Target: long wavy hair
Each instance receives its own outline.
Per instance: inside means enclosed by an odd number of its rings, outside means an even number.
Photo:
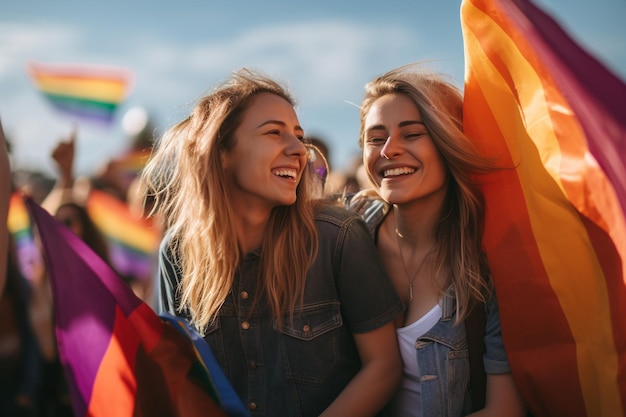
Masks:
[[[170,236],[176,263],[182,274],[179,290],[180,300],[179,311],[187,310],[193,322],[201,332],[213,320],[232,287],[241,259],[225,174],[222,168],[220,153],[231,151],[236,144],[234,134],[256,94],[267,92],[282,97],[295,107],[294,100],[285,88],[268,77],[247,69],[241,69],[216,87],[214,91],[201,99],[187,118],[168,130],[157,144],[141,176],[154,203],[153,212],[160,213]],[[318,248],[317,231],[315,226],[311,171],[305,168],[294,205],[273,208],[261,247],[258,284],[261,291],[256,291],[255,304],[265,292],[272,311],[281,327],[285,312],[292,312],[303,296],[307,272],[317,253]]]
[[[398,93],[409,97],[418,108],[423,121],[436,148],[445,162],[447,172],[448,190],[436,227],[435,268],[435,281],[441,283],[440,289],[443,294],[452,286],[457,304],[456,321],[462,321],[477,302],[485,302],[493,289],[482,244],[485,203],[477,182],[478,175],[492,172],[495,168],[492,160],[480,155],[463,132],[463,98],[460,90],[440,74],[427,71],[413,63],[390,71],[366,84],[364,98],[360,110],[360,132],[359,145],[363,148],[365,119],[373,103],[384,95]],[[448,271],[447,276],[440,280],[443,271]]]

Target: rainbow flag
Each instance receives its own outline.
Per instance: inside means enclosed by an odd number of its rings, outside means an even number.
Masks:
[[[48,64],[32,62],[27,65],[27,72],[34,86],[52,105],[56,109],[62,113],[78,120],[86,120],[109,124],[113,119],[115,110],[128,96],[134,83],[134,77],[131,71],[124,68],[77,64]]]
[[[112,264],[118,272],[126,277],[141,280],[152,279],[155,273],[156,256],[161,238],[160,233],[151,220],[138,217],[132,214],[126,203],[105,192],[95,189],[90,192],[86,205],[87,211],[98,228],[105,236],[109,245],[109,252]]]
[[[215,416],[246,417],[248,413],[221,371],[206,342],[184,321],[170,316],[161,318],[134,294],[128,285],[81,240],[30,199],[26,199],[26,204],[39,233],[52,287],[55,310],[55,325],[60,358],[64,368],[76,416],[104,417],[145,416],[183,416],[188,417]]]
[[[624,416],[626,412],[626,146],[626,85],[576,44],[555,21],[527,0],[462,0],[461,15],[466,58],[464,123],[466,132],[486,155],[496,158],[497,164],[505,168],[480,180],[488,203],[484,244],[490,263],[499,301],[503,333],[514,378],[534,416]]]
[[[14,240],[17,254],[18,265],[23,275],[29,282],[34,282],[36,272],[43,261],[39,250],[34,240],[29,215],[23,200],[22,195],[18,192],[14,192],[10,197],[7,223],[7,227]]]

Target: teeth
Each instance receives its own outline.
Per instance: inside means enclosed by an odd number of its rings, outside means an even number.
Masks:
[[[383,171],[383,177],[394,176],[411,174],[415,172],[417,170],[416,169],[408,167],[403,167],[399,168],[389,169]]]
[[[273,174],[282,177],[296,178],[297,173],[296,170],[292,169],[279,169],[273,171]]]

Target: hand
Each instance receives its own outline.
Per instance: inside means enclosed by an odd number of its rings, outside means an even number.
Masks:
[[[58,166],[61,180],[67,184],[70,184],[73,179],[73,166],[75,154],[75,149],[76,129],[74,128],[70,134],[67,141],[60,141],[54,149],[51,156]]]

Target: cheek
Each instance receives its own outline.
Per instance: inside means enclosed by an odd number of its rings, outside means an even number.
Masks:
[[[370,175],[375,172],[374,171],[374,167],[376,162],[378,158],[378,155],[370,149],[366,148],[364,148],[363,155],[363,164],[369,176]]]

